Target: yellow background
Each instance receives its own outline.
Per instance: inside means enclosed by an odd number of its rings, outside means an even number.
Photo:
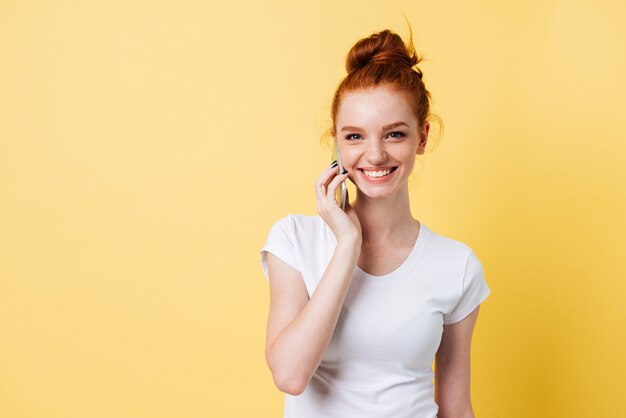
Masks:
[[[412,24],[416,48],[428,59],[420,66],[446,130],[437,148],[420,157],[412,190],[412,214],[437,232],[468,243],[482,260],[492,293],[481,309],[472,346],[472,399],[477,418],[626,417],[624,341],[626,325],[624,256],[626,229],[626,125],[624,121],[626,5],[623,1],[384,1],[302,2],[280,1],[223,3],[194,1],[0,1],[0,418],[153,417],[282,417],[283,394],[274,387],[263,354],[269,291],[258,253],[273,222],[288,213],[316,214],[313,182],[331,159],[318,138],[328,125],[331,95],[344,74],[345,53],[359,39],[385,27],[408,36],[403,12]]]

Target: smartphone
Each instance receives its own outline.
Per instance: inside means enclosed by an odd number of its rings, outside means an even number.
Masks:
[[[339,204],[342,210],[345,210],[345,206],[347,194],[347,187],[344,180],[340,183],[340,187],[337,188],[336,197]],[[338,163],[339,173],[343,173],[344,169],[339,151],[337,143],[335,141],[335,151]],[[335,160],[335,158],[332,159]]]

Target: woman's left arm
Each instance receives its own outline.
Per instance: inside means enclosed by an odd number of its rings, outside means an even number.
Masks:
[[[470,358],[471,340],[480,307],[479,305],[472,313],[459,322],[443,326],[442,339],[435,360],[435,400],[439,407],[438,418],[475,418],[471,404],[470,387]]]

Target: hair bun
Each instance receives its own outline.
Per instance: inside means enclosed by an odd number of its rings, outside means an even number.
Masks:
[[[412,44],[407,47],[404,43],[400,36],[387,29],[371,35],[358,41],[349,51],[346,62],[346,70],[349,73],[359,70],[371,64],[390,65],[400,65],[405,66],[411,69],[421,61],[421,57],[417,56]],[[416,69],[417,74],[421,77],[421,71]]]

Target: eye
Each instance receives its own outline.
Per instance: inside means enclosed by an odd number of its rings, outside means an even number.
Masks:
[[[358,134],[348,134],[345,138],[345,139],[350,140],[354,139],[351,137],[355,135],[357,136],[361,136]]]
[[[394,131],[396,132],[392,132],[388,135],[392,135],[397,134],[399,135],[392,138],[400,138],[406,136],[405,133],[404,133],[400,131]]]

